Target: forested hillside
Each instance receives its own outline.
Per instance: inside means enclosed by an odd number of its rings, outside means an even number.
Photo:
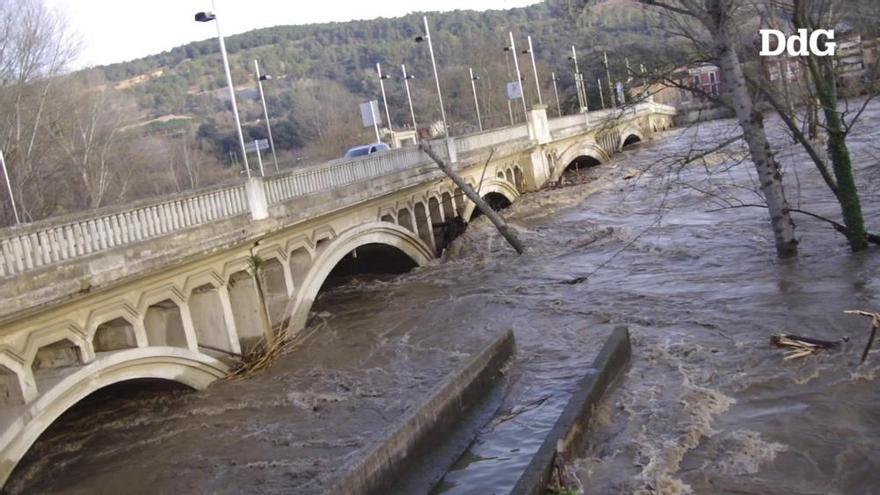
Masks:
[[[256,139],[264,136],[255,84],[253,60],[258,59],[263,70],[275,79],[265,85],[276,144],[284,151],[308,146],[312,158],[330,157],[349,145],[358,143],[359,121],[357,103],[380,95],[374,66],[378,61],[393,79],[385,82],[394,125],[401,128],[411,121],[400,77],[402,62],[417,78],[412,85],[417,116],[423,124],[438,117],[426,46],[412,41],[421,31],[421,14],[415,13],[399,18],[299,26],[277,26],[229,37],[226,41],[247,133]],[[591,74],[592,86],[601,73],[600,52],[608,49],[614,73],[623,74],[625,57],[630,57],[633,67],[648,60],[647,51],[669,37],[662,22],[631,1],[600,2],[586,12],[580,3],[560,0],[504,11],[457,11],[429,16],[452,128],[463,131],[474,124],[467,67],[474,66],[486,118],[494,125],[502,125],[509,117],[503,89],[512,65],[502,48],[507,45],[507,32],[513,29],[519,50],[525,49],[526,35],[532,35],[539,64],[545,101],[551,100],[550,71],[560,74],[562,97],[574,96],[569,57],[570,45],[577,45],[582,70]],[[198,137],[216,143],[218,155],[236,151],[217,40],[207,39],[138,60],[100,68],[108,81],[134,95],[145,120],[163,118],[150,126],[161,129],[195,129]],[[519,56],[527,91],[535,91],[528,56]]]
[[[45,0],[6,0],[0,3],[0,142],[21,222],[106,206],[232,180],[240,176],[240,155],[217,40],[207,39],[138,60],[71,73],[64,62],[76,59],[75,34],[64,29],[66,19]],[[420,12],[398,18],[261,29],[226,38],[247,139],[266,137],[253,68],[255,58],[272,78],[265,86],[272,126],[282,168],[339,156],[348,147],[373,140],[372,132],[361,127],[358,103],[380,97],[375,65],[379,61],[390,78],[385,82],[394,129],[411,125],[399,68],[404,62],[416,79],[411,81],[417,118],[424,127],[440,118],[426,44],[413,41],[423,31]],[[569,55],[571,44],[577,45],[581,70],[587,73],[593,108],[599,104],[595,80],[604,73],[599,59],[607,49],[615,78],[624,75],[624,60],[652,65],[671,55],[665,23],[630,0],[593,1],[588,9],[578,0],[553,0],[525,8],[490,12],[459,11],[429,14],[446,107],[453,133],[462,133],[476,128],[468,67],[474,67],[485,126],[498,126],[510,122],[504,84],[515,79],[509,52],[504,52],[509,29],[515,32],[518,52],[526,47],[526,34],[533,37],[545,103],[555,115],[550,72],[559,74],[564,109],[575,100]],[[534,101],[535,86],[528,55],[519,54],[528,100]],[[16,222],[9,202],[0,200],[0,226]],[[512,106],[515,119],[523,120],[519,104]]]

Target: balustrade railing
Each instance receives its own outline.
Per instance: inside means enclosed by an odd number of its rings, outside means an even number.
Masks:
[[[108,249],[149,239],[218,220],[253,212],[254,205],[249,204],[245,183],[217,187],[123,207],[115,207],[46,220],[27,225],[0,229],[0,277],[12,276],[33,269]],[[265,202],[273,204],[402,171],[429,163],[429,159],[414,146],[349,160],[340,159],[262,179]],[[453,142],[456,155],[529,137],[528,125],[523,124],[455,138]],[[548,123],[551,132],[582,125],[592,127],[616,115],[613,110],[601,111],[550,119]],[[633,114],[648,111],[667,113],[675,110],[655,103],[644,103],[631,110]],[[441,157],[449,158],[446,140],[431,141],[430,145]]]
[[[521,124],[521,125],[486,131],[479,133],[460,137],[455,139],[456,152],[461,154],[478,149],[496,145],[513,140],[525,138],[529,135],[527,124]]]
[[[44,221],[18,227],[7,228],[0,232],[0,276],[8,276],[61,261],[175,232],[182,229],[246,213],[248,206],[243,184],[207,190],[132,207],[112,208]]]

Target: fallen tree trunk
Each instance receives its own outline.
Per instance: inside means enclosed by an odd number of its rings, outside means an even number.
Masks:
[[[462,191],[468,199],[475,203],[477,208],[490,219],[500,233],[517,252],[519,254],[523,254],[525,250],[524,246],[518,238],[501,217],[480,197],[478,193],[449,167],[424,141],[420,141],[419,148],[429,156],[438,166]]]

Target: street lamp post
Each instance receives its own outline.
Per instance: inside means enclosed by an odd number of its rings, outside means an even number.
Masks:
[[[573,62],[574,70],[574,77],[579,105],[579,111],[583,112],[586,106],[586,91],[584,87],[583,80],[580,73],[577,58],[575,46],[571,45],[571,51],[572,55],[568,58]]]
[[[442,97],[442,93],[432,43],[427,16],[423,16],[423,19],[425,31],[425,35],[416,37],[415,41],[418,42],[427,41],[428,44],[433,71],[442,118],[444,130],[444,134],[448,139],[449,135],[449,130],[444,106]]]
[[[266,101],[263,90],[262,81],[271,79],[270,75],[261,74],[258,61],[255,58],[254,62],[258,87],[264,112],[264,116],[266,123],[269,141],[276,173],[280,172],[271,127]]]
[[[606,106],[603,93],[602,87],[602,83],[601,79],[597,79],[597,85],[599,93],[601,105],[603,110],[606,109]]]
[[[402,70],[404,83],[410,110],[413,128],[416,133],[418,138],[418,131],[410,89],[409,84],[409,79],[415,79],[413,75],[407,75],[405,64],[401,65]]]
[[[611,77],[607,53],[603,51],[604,66],[605,66],[607,80],[610,93],[609,97],[612,108],[617,106],[615,96],[615,91],[612,79]]]
[[[231,102],[241,149],[243,162],[248,179],[251,176],[243,134],[235,96],[235,92],[231,75],[225,43],[220,27],[219,21],[213,12],[200,12],[195,15],[196,22],[207,22],[214,21],[216,25],[223,64],[230,94]],[[216,10],[214,1],[212,0],[212,8]]]
[[[556,78],[555,72],[551,72],[551,77],[553,85],[554,92],[557,109],[558,116],[561,116],[561,109],[558,91],[557,80],[557,76]]]
[[[478,76],[474,76],[473,72],[472,67],[469,67],[469,75],[473,93],[477,119],[479,131],[482,132],[483,128],[481,117],[479,104],[476,90],[475,81],[480,79]]]
[[[525,121],[528,122],[528,112],[525,100],[525,98],[522,77],[520,71],[514,37],[511,31],[509,34],[509,38],[510,46],[505,47],[505,51],[510,51],[514,62],[516,78],[521,98],[524,114]]]
[[[528,48],[522,52],[525,54],[529,54],[531,59],[531,63],[535,80],[536,86],[536,90],[538,98],[538,104],[543,105],[542,95],[541,92],[539,78],[537,71],[534,52],[532,43],[532,39],[530,35],[527,36]]]
[[[21,223],[14,196],[8,169],[7,168],[4,156],[2,150],[0,150],[0,164],[2,167],[5,178],[6,183],[14,217],[17,226]]]
[[[388,76],[382,74],[380,63],[376,63],[376,67],[378,75],[381,93],[384,107],[386,115],[386,121],[388,128],[388,130],[393,132],[390,116],[389,108],[387,102],[386,94],[384,86],[384,80],[388,78]]]

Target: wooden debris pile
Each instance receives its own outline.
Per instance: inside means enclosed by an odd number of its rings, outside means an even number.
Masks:
[[[837,347],[842,343],[847,342],[848,338],[845,337],[839,341],[828,341],[816,339],[789,334],[776,334],[771,337],[771,344],[777,347],[783,348],[787,350],[784,359],[787,361],[817,354],[825,350],[833,349]],[[878,333],[880,330],[880,313],[876,313],[862,310],[850,310],[843,313],[863,316],[871,319],[869,338],[861,357],[861,363],[865,362]]]
[[[831,341],[827,341],[794,335],[788,334],[776,334],[771,337],[771,344],[775,346],[787,349],[784,360],[790,360],[797,359],[812,355],[817,354],[824,350],[829,350],[838,347],[840,343],[846,341],[846,339],[837,342]]]

